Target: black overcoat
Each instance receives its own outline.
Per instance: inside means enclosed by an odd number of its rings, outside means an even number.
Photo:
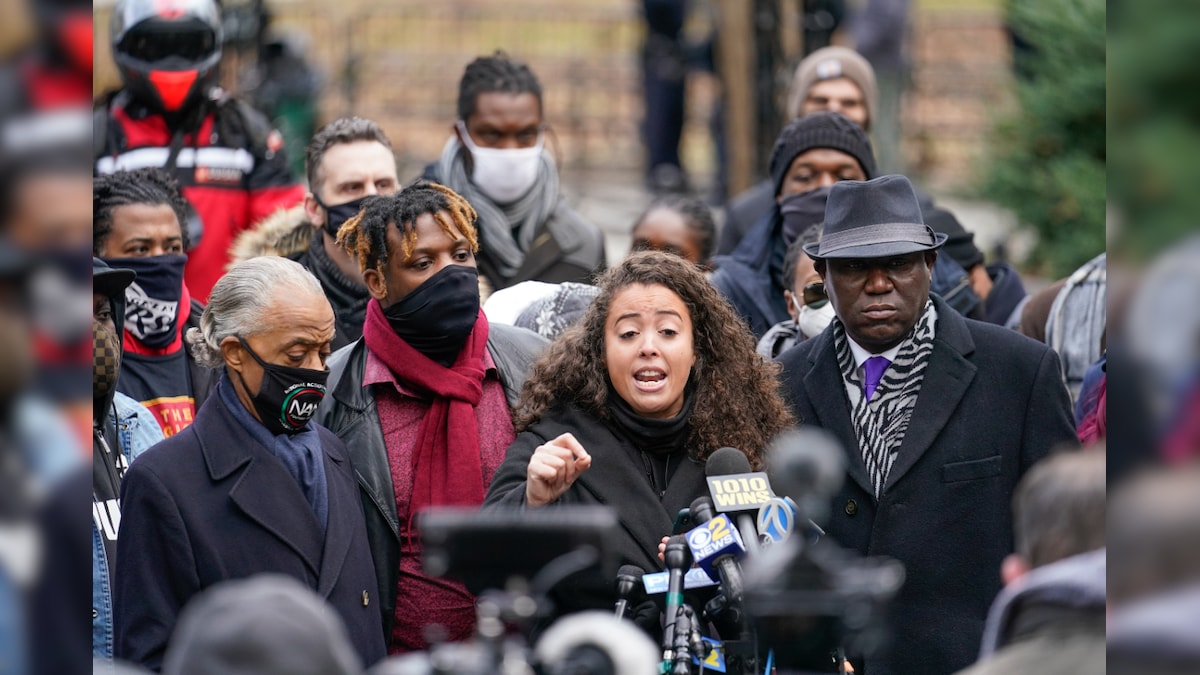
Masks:
[[[374,572],[358,490],[345,445],[327,429],[317,426],[324,452],[328,497],[328,520],[325,535],[299,485],[271,451],[246,434],[218,393],[209,398],[190,427],[147,450],[130,467],[122,483],[122,514],[114,578],[115,657],[159,670],[170,634],[185,603],[204,589],[221,581],[270,572],[292,575],[324,598],[346,623],[351,641],[367,666],[386,656]]]
[[[937,315],[935,345],[909,426],[879,500],[875,499],[851,422],[850,409],[830,329],[782,354],[784,392],[799,422],[824,428],[840,439],[846,451],[848,478],[835,496],[827,533],[840,543],[863,554],[887,556],[900,560],[906,567],[906,582],[893,606],[893,649],[865,665],[869,674],[932,675],[955,672],[976,660],[988,608],[1001,587],[1001,560],[1013,550],[1011,499],[1020,476],[1059,444],[1076,442],[1072,414],[1057,355],[1043,344],[998,326],[964,319],[935,296]]]

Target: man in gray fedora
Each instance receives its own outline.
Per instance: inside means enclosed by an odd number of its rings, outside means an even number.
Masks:
[[[800,422],[825,428],[841,440],[847,454],[848,479],[836,495],[828,534],[841,544],[864,554],[890,556],[904,563],[907,581],[893,605],[891,648],[856,664],[856,673],[954,673],[974,661],[989,606],[1002,584],[996,570],[1013,548],[1011,496],[1022,474],[1059,444],[1075,441],[1069,398],[1061,380],[1057,355],[1044,345],[997,326],[962,318],[930,291],[931,271],[945,237],[925,225],[911,184],[904,176],[890,175],[867,181],[843,181],[834,185],[828,199],[821,239],[804,247],[822,278],[837,317],[826,331],[781,355],[783,388]]]

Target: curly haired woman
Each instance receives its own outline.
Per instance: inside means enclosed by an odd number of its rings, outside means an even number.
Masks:
[[[741,448],[755,470],[762,469],[764,449],[774,435],[794,423],[779,395],[775,366],[756,355],[753,335],[695,265],[669,253],[645,252],[631,255],[599,279],[600,293],[581,320],[541,355],[528,378],[513,422],[518,434],[496,474],[484,503],[484,509],[545,507],[560,504],[605,504],[614,509],[623,528],[616,544],[620,562],[652,570],[658,568],[657,547],[662,537],[671,532],[674,514],[707,492],[704,462],[720,446]],[[611,608],[615,598],[612,578],[580,578],[568,589],[559,587],[559,612],[590,608]]]

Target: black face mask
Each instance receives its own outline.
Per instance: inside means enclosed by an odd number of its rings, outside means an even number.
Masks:
[[[166,347],[174,341],[177,335],[185,265],[187,261],[187,255],[174,254],[161,256],[105,259],[110,267],[132,269],[137,273],[137,277],[125,291],[125,308],[124,329],[147,347],[159,349]]]
[[[371,195],[364,196],[354,200],[333,206],[327,206],[318,198],[314,191],[313,196],[316,202],[326,213],[324,229],[327,234],[336,240],[338,231],[345,222],[359,213],[363,204]]]
[[[266,363],[254,352],[243,338],[239,337],[239,341],[243,348],[264,370],[258,393],[251,396],[255,409],[264,425],[274,434],[294,434],[303,430],[316,411],[326,392],[326,384],[329,374],[329,370],[317,370]],[[249,389],[239,374],[244,389],[249,393]]]
[[[826,204],[831,188],[827,186],[807,192],[788,196],[778,203],[783,220],[783,229],[782,233],[785,246],[789,246],[811,226],[824,222]]]
[[[478,317],[480,305],[477,269],[462,265],[447,265],[409,293],[384,310],[384,314],[397,335],[422,354],[446,367],[452,365],[473,329]]]

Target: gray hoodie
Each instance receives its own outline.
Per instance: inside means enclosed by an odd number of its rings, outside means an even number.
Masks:
[[[1104,672],[1104,623],[1106,600],[1106,549],[1101,549],[1061,560],[1035,569],[1002,590],[990,609],[984,631],[979,662],[961,673],[972,675],[1021,672],[1035,664],[1038,673],[1067,673]]]

